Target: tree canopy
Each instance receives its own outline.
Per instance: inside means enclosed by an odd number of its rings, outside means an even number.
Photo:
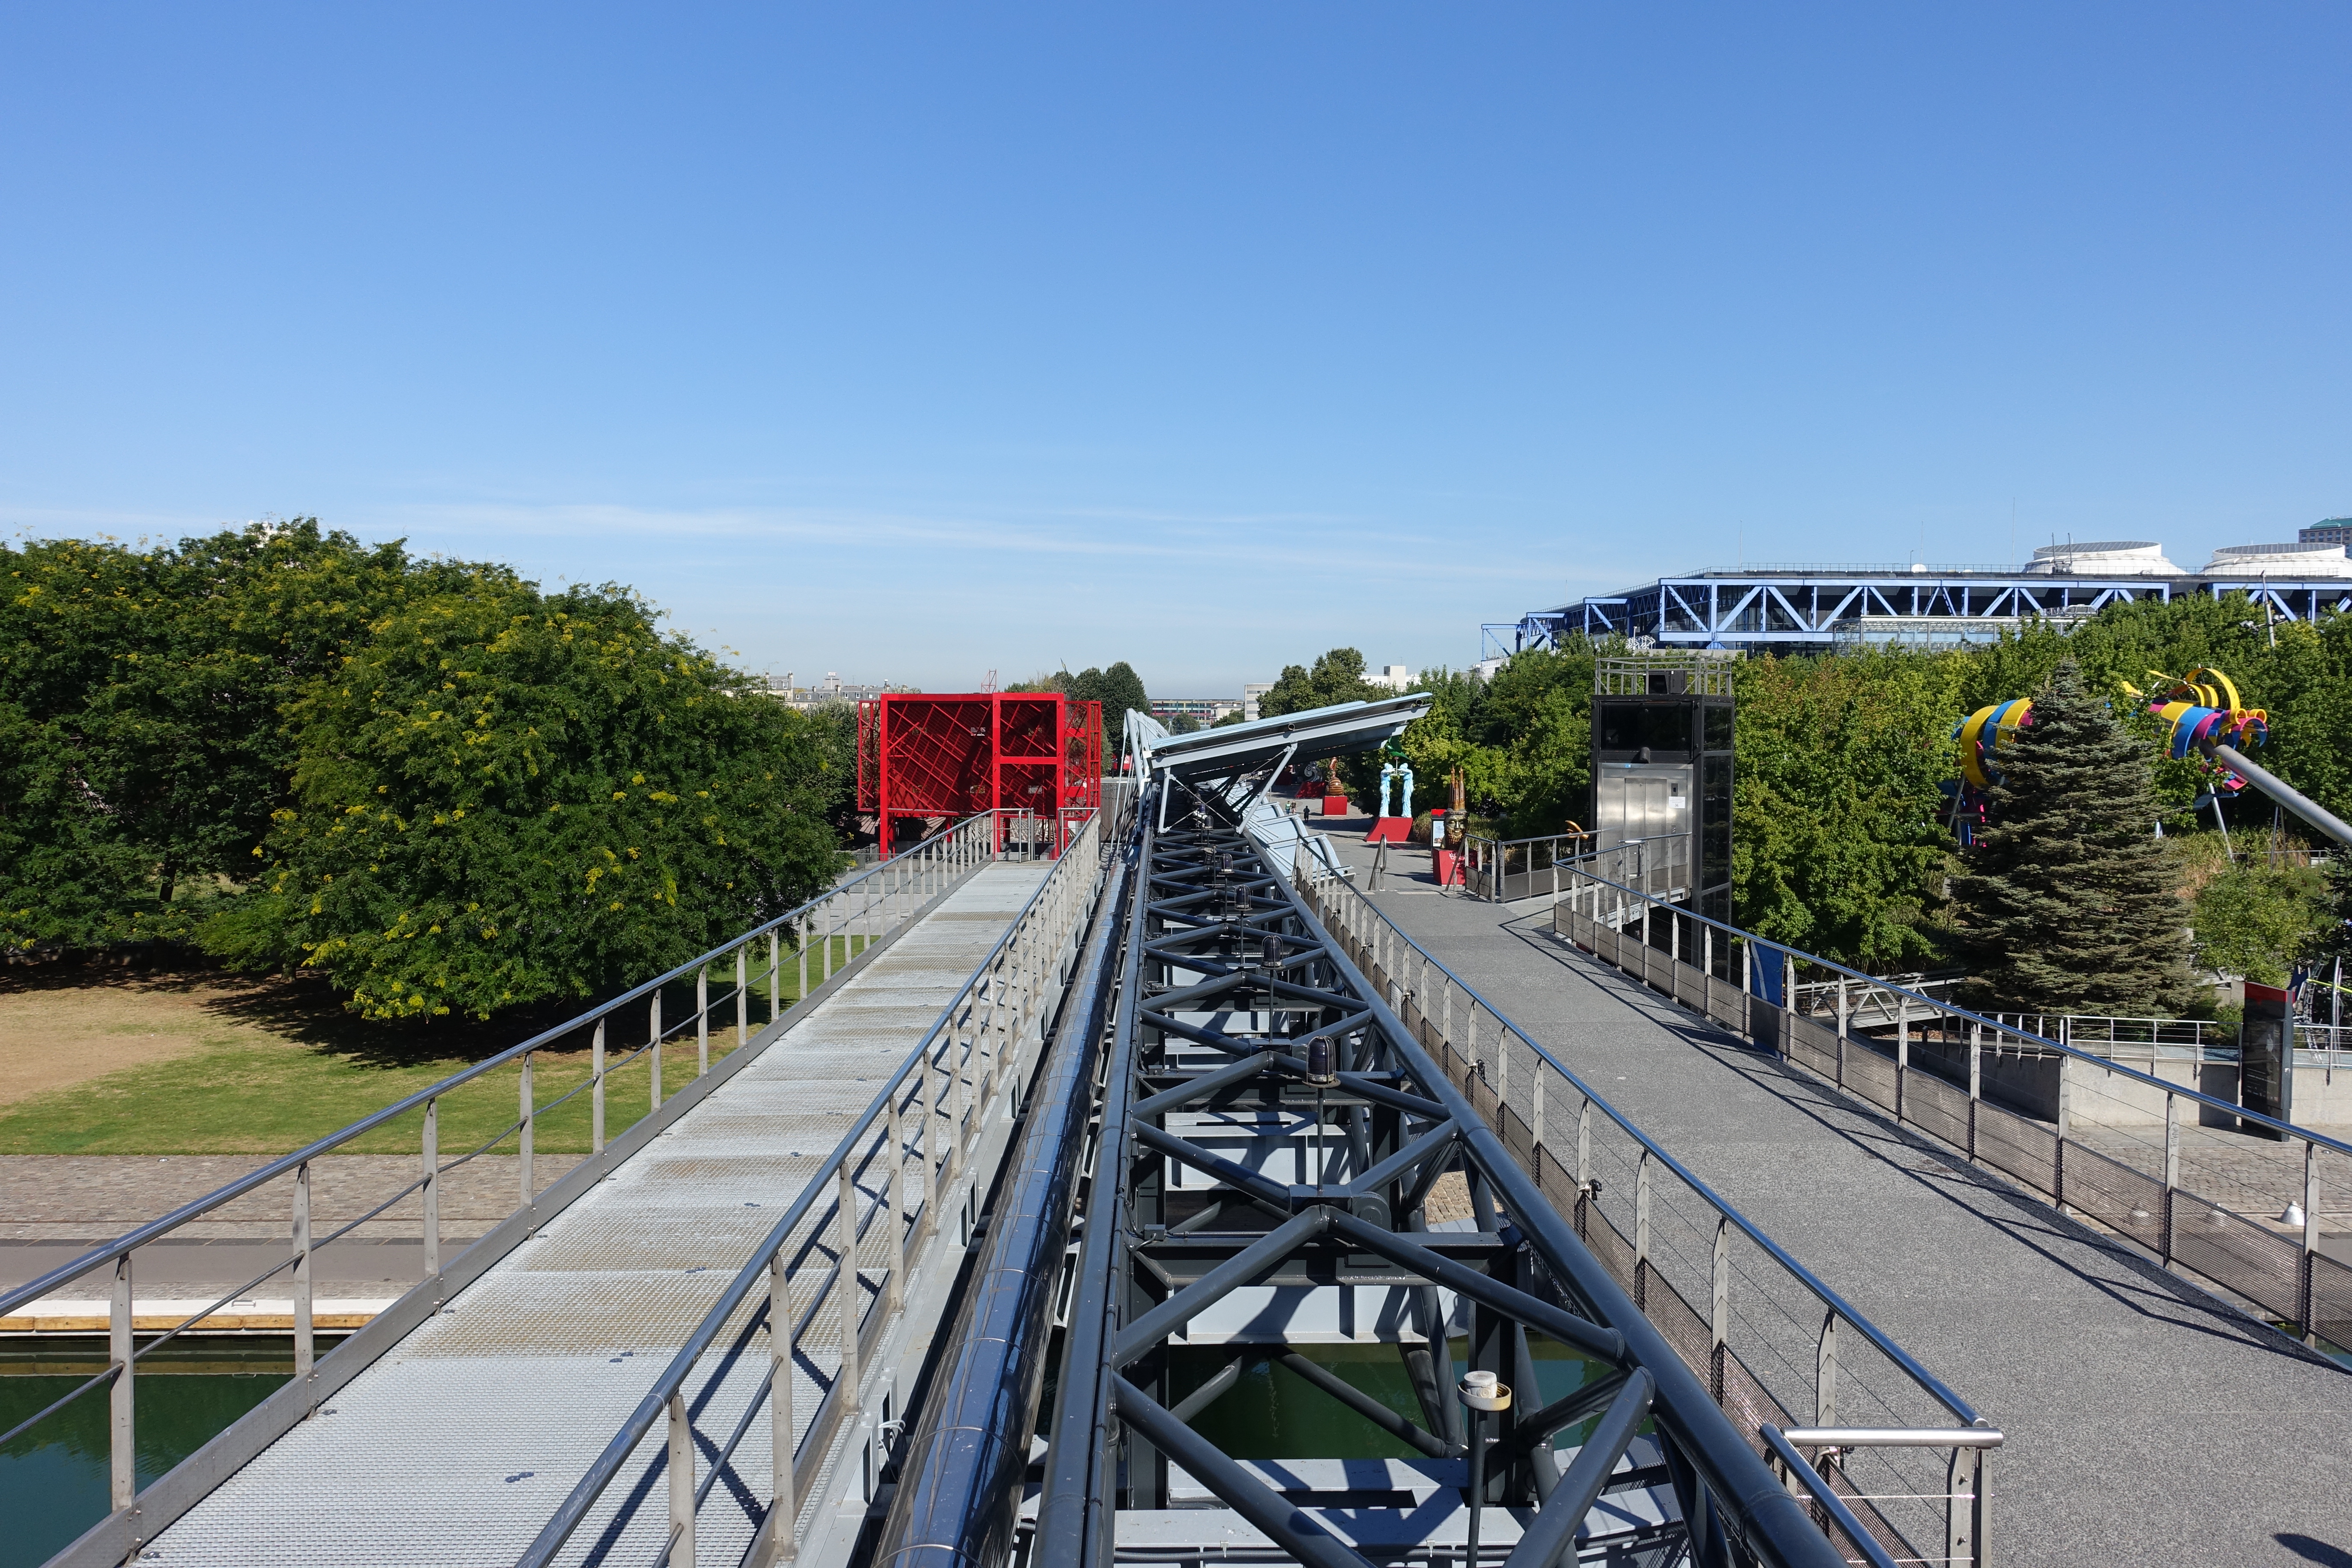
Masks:
[[[616,586],[548,595],[500,566],[412,560],[396,545],[370,548],[307,522],[139,551],[114,544],[49,543],[10,553],[12,630],[0,677],[0,848],[22,847],[1,871],[0,937],[15,947],[96,945],[153,934],[187,940],[234,962],[321,973],[371,1016],[428,1016],[595,994],[677,963],[821,889],[841,861],[827,815],[845,794],[838,725],[761,697],[686,639],[663,634],[650,607]]]

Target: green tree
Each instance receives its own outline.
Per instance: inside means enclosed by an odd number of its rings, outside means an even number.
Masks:
[[[2231,866],[2204,882],[2192,903],[2195,963],[2217,976],[2238,975],[2263,984],[2284,986],[2299,960],[2315,957],[2330,913],[2326,875],[2307,866],[2272,867],[2248,860]]]
[[[0,550],[0,708],[10,712],[8,762],[0,765],[0,835],[41,847],[0,872],[0,942],[91,946],[147,934],[184,935],[192,917],[181,895],[204,894],[252,875],[252,852],[284,798],[293,750],[282,714],[299,689],[366,637],[370,623],[419,593],[446,590],[466,571],[451,563],[412,561],[398,543],[370,548],[307,519],[135,550],[112,542],[51,541]]]
[[[1932,916],[1952,837],[1939,819],[1939,782],[1951,772],[1951,751],[1943,740],[1961,669],[1952,658],[1889,651],[1820,658],[1743,660],[1735,669],[1734,907],[1738,923],[1804,951],[1882,972],[1931,957],[1937,936]]]
[[[678,963],[816,891],[842,863],[825,816],[843,784],[824,725],[761,696],[729,694],[742,681],[682,638],[661,636],[646,606],[615,587],[547,595],[501,571],[479,570],[467,590],[403,606],[292,705],[301,756],[267,844],[265,880],[201,928],[204,945],[234,962],[299,968],[328,976],[369,1017],[475,1014],[553,998],[585,998]]]
[[[2001,749],[2004,778],[1992,794],[1995,820],[1952,880],[1958,950],[1971,964],[1971,998],[1982,1008],[2137,1016],[2178,1014],[2189,1003],[2194,986],[2187,968],[2187,935],[2173,868],[2154,832],[2158,811],[2145,743],[2119,724],[2107,703],[2086,688],[2078,665],[2063,659],[2044,689],[2034,694],[2033,721]]]

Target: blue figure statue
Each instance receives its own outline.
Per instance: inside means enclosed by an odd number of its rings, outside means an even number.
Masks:
[[[1396,768],[1393,763],[1384,762],[1381,771],[1380,816],[1384,818],[1390,816],[1389,808]]]
[[[1398,769],[1402,789],[1402,800],[1399,815],[1408,819],[1412,818],[1413,815],[1412,801],[1414,775],[1409,763],[1399,763]]]

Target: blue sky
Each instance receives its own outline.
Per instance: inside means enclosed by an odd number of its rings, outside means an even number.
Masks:
[[[0,22],[0,533],[169,535],[294,514],[558,578],[634,583],[688,631],[759,668],[949,688],[1127,658],[1160,694],[1224,693],[1341,641],[1382,662],[1468,662],[1482,622],[1668,571],[1764,560],[2001,562],[2053,537],[2161,539],[2180,563],[2352,510],[2350,10],[2328,5],[1186,5],[789,7],[10,5]]]

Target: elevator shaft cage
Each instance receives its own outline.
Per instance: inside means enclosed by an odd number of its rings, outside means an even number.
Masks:
[[[1644,889],[1717,920],[1729,921],[1735,719],[1730,659],[1719,655],[1674,652],[1601,659],[1596,667],[1591,740],[1594,847],[1606,851],[1639,842],[1639,857],[1626,861]]]
[[[857,809],[873,814],[877,844],[886,855],[901,837],[921,837],[942,821],[996,812],[1001,850],[1006,838],[1025,837],[1034,847],[1062,844],[1062,825],[1100,806],[1102,741],[1100,703],[1052,693],[887,694],[858,703]]]

